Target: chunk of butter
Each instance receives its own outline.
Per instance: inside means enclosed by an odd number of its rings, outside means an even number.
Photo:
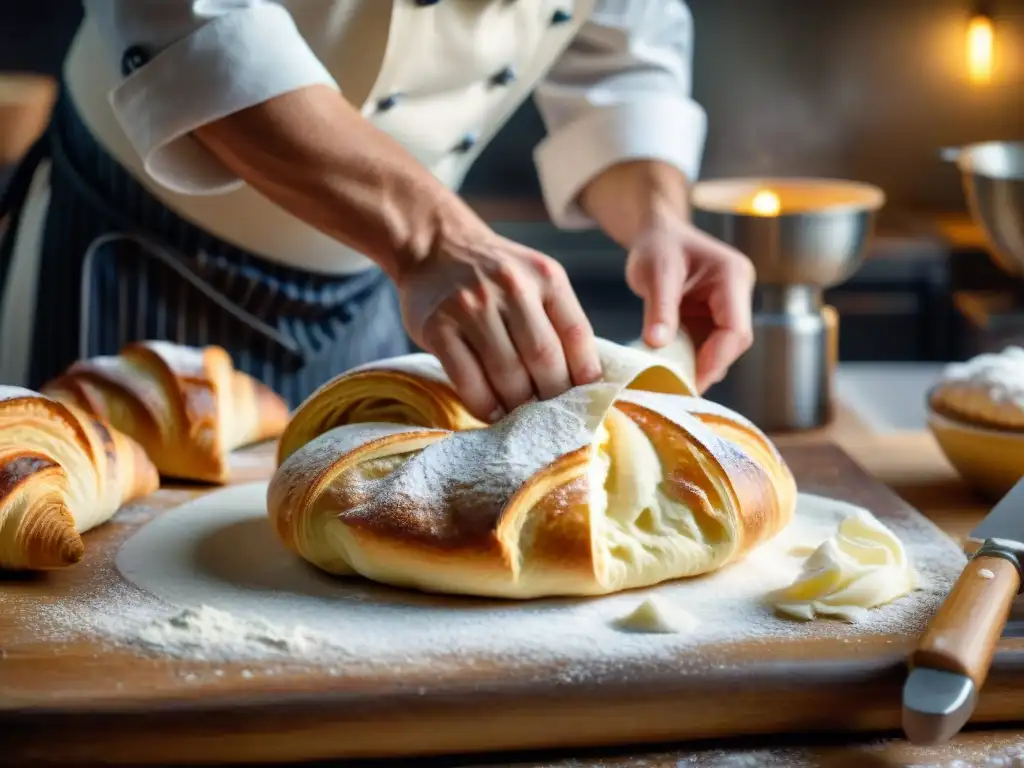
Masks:
[[[832,617],[854,622],[862,620],[868,610],[887,604],[914,591],[919,585],[919,578],[909,559],[903,544],[894,533],[869,512],[862,509],[851,514],[841,521],[837,533],[810,552],[800,574],[792,585],[770,593],[767,599],[779,613],[801,620],[811,620],[818,617]]]
[[[665,634],[690,632],[698,626],[699,622],[690,612],[659,597],[651,595],[628,614],[618,619],[614,623],[617,628],[628,632]]]

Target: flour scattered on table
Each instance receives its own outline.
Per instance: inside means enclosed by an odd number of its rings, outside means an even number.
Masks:
[[[929,759],[907,763],[907,768],[1024,768],[1024,743],[997,746],[993,747],[981,733],[966,735],[965,743],[945,745],[944,752],[951,753],[948,758],[939,760]],[[923,753],[929,752],[928,748],[923,747],[914,749]]]
[[[981,762],[977,763],[978,768],[1024,768],[1024,744],[1017,744],[994,750],[986,754]]]
[[[675,768],[814,768],[821,764],[803,749],[763,749],[746,752],[737,752],[721,750],[709,750],[691,753],[684,756],[680,754],[673,755]],[[556,764],[553,768],[563,768]]]
[[[137,634],[137,641],[143,646],[175,655],[184,655],[199,659],[221,659],[227,654],[258,655],[263,652],[288,656],[308,656],[318,650],[329,646],[329,642],[304,626],[279,627],[258,619],[244,619],[203,604],[199,609],[186,609],[167,618],[156,620],[143,627]]]
[[[162,488],[151,495],[131,502],[122,507],[117,513],[114,520],[119,523],[139,524],[147,522],[162,510],[185,504],[196,496],[195,491],[180,489],[170,489]]]
[[[64,643],[70,634],[85,632],[147,653],[225,662],[261,660],[260,676],[296,665],[316,664],[326,674],[356,670],[442,668],[507,661],[550,678],[553,663],[558,666],[556,683],[563,684],[633,673],[647,675],[670,669],[683,673],[719,664],[721,650],[731,642],[776,642],[790,638],[856,639],[867,634],[920,633],[964,565],[963,551],[951,540],[938,536],[931,524],[912,518],[892,520],[893,529],[906,546],[922,579],[922,590],[876,610],[856,627],[835,621],[806,624],[776,617],[764,594],[792,583],[801,572],[802,558],[792,554],[795,548],[817,547],[855,507],[833,500],[801,494],[795,521],[780,535],[751,552],[745,560],[708,575],[603,598],[575,600],[502,601],[428,595],[389,588],[363,580],[329,577],[288,552],[274,535],[265,511],[266,483],[252,483],[210,493],[157,517],[126,540],[114,562],[98,561],[82,592],[44,607],[45,627],[24,627],[35,637]],[[643,608],[656,627],[666,604],[686,613],[685,631],[625,632],[616,623]]]
[[[808,748],[782,748],[745,751],[710,749],[690,752],[678,751],[652,756],[651,766],[671,765],[675,768],[820,768],[824,765],[894,765],[910,768],[1024,768],[1024,743],[994,746],[989,734],[979,733],[962,734],[960,740],[935,747],[909,745],[903,740],[886,739],[867,743],[851,744],[841,750]],[[544,768],[572,768],[577,761],[554,762]]]

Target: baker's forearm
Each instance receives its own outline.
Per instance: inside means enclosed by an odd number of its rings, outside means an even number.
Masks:
[[[466,205],[424,168],[398,142],[371,124],[336,91],[327,86],[313,86],[272,99],[195,130],[196,138],[244,180],[286,210],[334,238],[371,257],[394,279],[428,255],[444,238],[458,239],[484,225]]]
[[[601,227],[606,233],[627,250],[631,248],[638,234],[655,226],[661,221],[676,219],[689,213],[686,176],[675,167],[658,161],[638,160],[624,162],[614,165],[596,177],[585,187],[580,196],[580,205]]]

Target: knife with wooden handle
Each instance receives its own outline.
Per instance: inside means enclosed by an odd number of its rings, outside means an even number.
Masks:
[[[903,728],[908,740],[918,744],[933,744],[945,741],[957,734],[970,718],[988,674],[998,641],[1005,627],[1014,600],[1022,587],[1024,555],[1024,482],[1022,478],[970,535],[969,539],[984,542],[971,558],[951,591],[921,637],[909,660],[910,671],[903,692]]]

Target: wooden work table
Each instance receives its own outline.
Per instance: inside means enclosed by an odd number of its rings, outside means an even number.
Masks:
[[[623,750],[543,759],[525,758],[499,761],[479,760],[470,764],[480,768],[512,765],[535,768],[717,768],[737,766],[816,768],[991,768],[1024,765],[1024,724],[1016,729],[993,731],[976,730],[963,733],[954,742],[940,747],[913,747],[897,734],[881,734],[873,739],[850,741],[837,734],[832,738],[802,738],[797,734],[782,738],[646,749]],[[828,429],[800,435],[774,435],[777,444],[784,445],[828,439],[842,446],[855,460],[960,542],[987,513],[988,507],[962,483],[927,431],[875,433],[848,411],[840,408],[834,423]],[[1020,750],[1020,762],[1013,761]]]
[[[1017,748],[1024,756],[1024,729],[994,731],[973,731],[962,734],[951,744],[929,748],[912,747],[897,734],[791,734],[779,737],[671,745],[535,754],[496,755],[365,762],[328,762],[302,765],[341,768],[348,766],[407,766],[411,768],[439,768],[445,766],[548,768],[723,768],[749,766],[800,768],[804,766],[936,768],[993,768],[1024,764],[1011,761]],[[827,440],[835,442],[866,469],[956,539],[962,540],[988,510],[983,503],[964,487],[927,432],[877,433],[868,428],[842,407],[830,428],[809,434],[774,436],[780,446]],[[0,764],[5,764],[0,743]],[[401,739],[400,729],[394,738]]]
[[[569,752],[478,757],[438,758],[367,763],[322,763],[317,766],[407,766],[411,768],[433,768],[461,766],[477,768],[655,768],[812,768],[1007,768],[1024,763],[1014,761],[1018,752],[1024,757],[1024,725],[1003,730],[969,730],[947,745],[936,747],[913,747],[898,734],[879,734],[873,737],[835,735],[810,737],[798,734],[764,739],[729,740],[723,742]],[[959,541],[987,514],[987,506],[967,489],[943,456],[929,433],[922,431],[877,434],[842,407],[829,429],[797,435],[773,436],[781,446],[830,439],[845,449],[856,461]]]

